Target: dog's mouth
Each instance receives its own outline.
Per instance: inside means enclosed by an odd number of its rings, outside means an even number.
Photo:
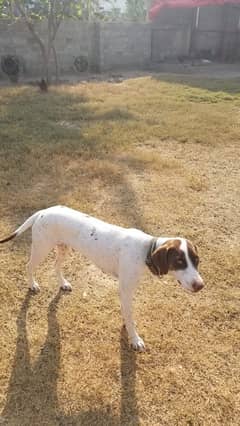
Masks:
[[[191,288],[185,287],[178,279],[177,281],[178,283],[182,288],[184,290],[188,293],[194,293],[194,292]]]

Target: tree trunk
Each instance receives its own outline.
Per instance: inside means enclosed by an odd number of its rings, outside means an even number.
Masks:
[[[15,0],[14,3],[23,19],[24,19],[27,26],[40,48],[42,57],[43,64],[42,71],[42,78],[45,79],[48,84],[51,83],[51,75],[49,63],[50,63],[51,54],[53,54],[53,57],[55,65],[55,73],[56,81],[59,81],[59,71],[58,60],[56,51],[54,43],[58,29],[64,17],[66,10],[68,2],[66,0],[63,4],[63,7],[59,17],[57,17],[55,6],[55,2],[53,1],[50,2],[50,9],[47,20],[48,30],[47,32],[48,38],[46,45],[44,42],[36,31],[34,27],[34,23],[31,18],[27,13],[21,2],[19,0]],[[88,1],[88,7],[90,4],[89,0]]]
[[[49,82],[49,56],[47,51],[46,50],[45,46],[40,46],[42,58],[42,67],[41,78],[45,80],[48,84]]]
[[[59,83],[59,68],[57,55],[55,46],[54,45],[53,43],[52,48],[53,55],[55,66],[55,79],[56,83]]]

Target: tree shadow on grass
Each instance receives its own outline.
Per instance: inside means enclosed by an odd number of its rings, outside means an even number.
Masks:
[[[65,196],[76,187],[81,187],[83,202],[85,194],[89,193],[92,185],[91,174],[88,165],[89,157],[101,161],[107,153],[109,148],[109,142],[105,142],[105,138],[87,134],[94,121],[103,123],[115,121],[123,121],[134,120],[134,116],[125,109],[114,107],[103,113],[96,112],[93,107],[89,104],[83,94],[55,93],[44,96],[32,92],[28,89],[17,95],[12,95],[4,107],[4,115],[0,132],[1,143],[0,150],[0,160],[2,164],[0,175],[2,205],[9,205],[9,215],[16,217],[19,223],[35,211],[59,203],[59,199],[64,200]],[[69,170],[71,162],[78,163],[79,169],[75,176]],[[9,131],[9,126],[12,122],[11,131]]]
[[[239,95],[240,93],[239,86],[240,78],[233,78],[229,79],[225,78],[211,78],[204,76],[189,75],[169,74],[161,73],[153,76],[152,79],[157,81],[162,82],[179,85],[187,86],[192,88],[201,89],[207,92],[212,92],[212,95],[216,94],[220,92],[224,92],[221,97],[222,100],[231,100],[234,95]],[[225,92],[225,97],[223,96]]]
[[[118,175],[118,184],[112,181],[110,174],[107,175],[110,206],[117,209],[120,217],[126,226],[135,227],[145,230],[144,218],[134,188],[128,178],[129,171],[134,173],[144,168],[144,162],[118,161],[115,148],[111,151],[111,147],[101,138],[86,137],[81,124],[78,129],[67,125],[73,120],[77,119],[87,127],[94,120],[103,122],[117,120],[127,121],[134,120],[134,116],[124,109],[115,107],[101,114],[95,114],[82,93],[77,94],[55,93],[43,97],[27,90],[18,96],[12,97],[6,106],[5,126],[0,133],[9,133],[9,124],[15,115],[15,121],[19,124],[20,134],[13,133],[11,141],[5,141],[0,148],[0,159],[5,157],[0,174],[2,204],[6,206],[4,214],[9,225],[9,232],[20,224],[36,211],[58,204],[68,204],[70,208],[73,200],[75,204],[74,191],[79,202],[76,208],[86,211],[91,214],[91,206],[95,203],[91,195],[95,178],[104,183],[101,174],[98,177],[98,170],[105,159],[120,171]],[[98,163],[93,174],[90,162],[93,159]],[[33,104],[35,95],[41,100]],[[75,164],[75,169],[71,169],[71,164]],[[27,104],[27,111],[23,110]],[[103,218],[100,211],[99,217]]]
[[[60,300],[63,296],[60,291],[51,302],[48,309],[48,330],[46,339],[36,362],[32,366],[30,356],[30,351],[27,334],[27,315],[32,296],[29,291],[24,300],[17,319],[17,341],[11,376],[7,393],[6,404],[0,419],[4,425],[39,426],[46,425],[57,426],[106,425],[131,425],[138,426],[139,422],[137,400],[135,390],[136,368],[136,353],[130,350],[127,341],[126,331],[122,327],[120,339],[121,373],[121,389],[120,418],[111,412],[111,407],[107,405],[99,409],[84,410],[69,416],[62,413],[58,400],[57,391],[57,386],[60,364],[60,332],[57,317],[57,310]]]

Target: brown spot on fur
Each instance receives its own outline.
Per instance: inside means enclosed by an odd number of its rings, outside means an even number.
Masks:
[[[188,253],[190,259],[194,267],[197,269],[199,262],[199,257],[197,253],[197,248],[189,241],[187,241],[187,245]]]
[[[169,247],[168,260],[169,266],[169,270],[183,270],[187,268],[187,262],[186,257],[184,252],[180,249],[181,241],[177,240],[174,240],[174,242],[170,248]]]

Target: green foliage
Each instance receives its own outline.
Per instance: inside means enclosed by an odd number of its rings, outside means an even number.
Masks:
[[[0,18],[5,18],[10,17],[10,15],[9,2],[4,0],[0,0]]]
[[[54,1],[48,0],[0,0],[0,18],[8,18],[15,19],[19,17],[18,5],[19,6],[24,9],[28,17],[29,17],[33,20],[39,20],[48,18],[51,8],[54,9],[55,16],[59,16],[63,13],[65,17],[78,18],[76,19],[88,20],[92,19],[94,16],[98,15],[99,7],[99,0],[58,0]]]
[[[125,18],[120,8],[119,8],[117,0],[105,0],[105,4],[106,2],[109,6],[108,10],[103,12],[102,13],[102,19],[104,20],[117,21],[124,20]]]
[[[81,14],[82,19],[87,20],[91,20],[95,15],[98,11],[98,8],[99,4],[98,0],[83,0],[79,3],[81,3],[81,7],[82,15]]]
[[[146,19],[146,12],[145,1],[143,0],[126,0],[126,9],[127,17],[132,20],[137,21],[141,21]]]

